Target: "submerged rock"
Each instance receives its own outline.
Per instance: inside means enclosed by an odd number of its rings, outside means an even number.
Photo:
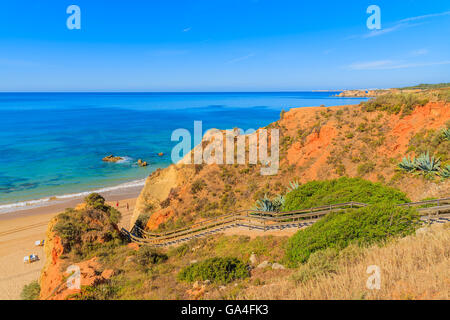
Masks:
[[[148,164],[147,162],[142,160],[143,159],[138,159],[137,163],[140,167],[144,167],[148,165]]]
[[[123,160],[123,158],[119,156],[115,156],[111,154],[111,155],[104,157],[102,160],[106,162],[117,162]]]

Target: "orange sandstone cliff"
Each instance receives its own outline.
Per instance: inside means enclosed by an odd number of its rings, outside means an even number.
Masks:
[[[425,132],[440,130],[450,123],[450,102],[432,100],[422,106],[418,106],[407,114],[393,114],[383,111],[367,112],[361,105],[326,107],[295,108],[283,114],[281,119],[267,127],[280,129],[280,168],[277,175],[269,176],[262,176],[259,170],[261,165],[198,165],[176,164],[164,169],[158,170],[148,177],[145,185],[138,199],[132,220],[132,225],[141,214],[150,215],[146,229],[154,230],[182,226],[191,222],[238,209],[250,208],[257,199],[279,193],[292,179],[302,183],[313,180],[322,180],[336,178],[343,176],[358,177],[391,185],[403,191],[413,200],[419,200],[430,197],[448,196],[450,188],[449,181],[429,180],[417,176],[402,174],[397,170],[398,164],[405,155],[414,155],[414,137]],[[208,142],[208,138],[203,143],[195,148],[204,147]]]

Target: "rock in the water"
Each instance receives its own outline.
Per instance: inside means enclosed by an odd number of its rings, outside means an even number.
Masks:
[[[257,258],[255,254],[253,253],[252,253],[249,259],[249,262],[253,265],[255,265],[257,262]]]
[[[274,263],[273,265],[272,263],[272,269],[277,270],[284,269],[286,268],[282,265],[278,263]]]
[[[271,265],[271,263],[266,260],[267,261],[264,261],[257,266],[257,268],[263,268],[270,267]]]
[[[142,160],[143,159],[138,159],[137,163],[140,167],[144,167],[148,165],[148,164],[147,162]]]
[[[111,154],[111,155],[104,157],[102,160],[106,162],[115,162],[123,160],[123,158],[119,156],[115,156]]]

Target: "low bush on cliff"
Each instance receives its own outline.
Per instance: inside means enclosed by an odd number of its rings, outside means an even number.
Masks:
[[[218,283],[228,283],[236,279],[241,279],[249,277],[249,273],[247,265],[238,259],[236,258],[220,258],[216,257],[192,264],[182,269],[178,275],[178,279],[184,281],[191,282],[199,280],[202,281],[209,280]]]
[[[146,246],[142,246],[138,251],[136,255],[136,262],[142,266],[146,266],[160,263],[166,261],[168,258],[168,256],[155,250],[156,249]]]
[[[330,213],[310,227],[306,229],[298,231],[288,242],[286,252],[286,257],[291,264],[305,263],[313,253],[327,248],[342,249],[353,243],[363,246],[382,241],[394,236],[405,236],[414,232],[418,225],[419,221],[419,216],[414,208],[407,208],[399,207],[389,204],[378,204],[357,209],[349,209],[343,213],[341,212]]]
[[[416,156],[428,152],[436,157],[441,159],[442,163],[450,160],[450,140],[445,138],[447,137],[443,134],[445,130],[450,130],[450,123],[448,123],[447,127],[440,130],[422,130],[413,136],[410,140],[408,149],[407,153],[413,152]]]
[[[122,240],[116,224],[121,215],[114,209],[104,203],[104,199],[100,196],[94,194],[86,198],[86,207],[80,210],[68,209],[65,212],[58,215],[56,223],[52,229],[61,239],[66,252],[69,253],[74,249],[78,255],[84,257],[101,246],[114,246],[120,244]]]
[[[388,202],[394,204],[398,204],[405,203],[410,201],[404,193],[393,188],[385,186],[379,183],[373,183],[369,181],[358,178],[351,178],[343,177],[338,179],[322,181],[312,181],[300,186],[286,195],[283,210],[287,211],[305,209],[313,207],[331,204],[345,203],[351,201],[372,204],[383,202]]]
[[[39,299],[40,291],[40,286],[38,282],[39,281],[34,281],[29,284],[24,286],[21,293],[21,299],[24,300],[37,300]]]
[[[369,100],[361,103],[363,110],[367,112],[380,111],[385,111],[392,114],[397,114],[401,112],[403,116],[409,114],[414,110],[415,107],[424,105],[429,102],[429,98],[421,94],[415,93],[388,93]]]
[[[78,300],[112,300],[116,298],[116,295],[119,288],[112,283],[105,283],[94,286],[82,286],[80,292],[75,294],[69,295],[69,299]]]

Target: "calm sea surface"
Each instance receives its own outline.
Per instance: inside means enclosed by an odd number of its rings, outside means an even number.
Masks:
[[[144,178],[157,168],[168,166],[171,162],[170,156],[172,148],[178,143],[171,141],[171,132],[178,128],[186,128],[193,133],[193,121],[203,120],[203,131],[211,128],[228,129],[238,127],[243,129],[258,128],[277,120],[282,107],[287,110],[293,107],[356,104],[365,99],[337,98],[328,92],[284,92],[280,93],[0,93],[0,213],[22,208],[26,205],[48,202],[48,197],[69,198],[91,190],[108,190],[142,185]],[[126,159],[120,163],[105,163],[100,159],[109,154],[119,155]],[[148,168],[138,168],[135,163],[139,157],[151,163]],[[159,157],[158,152],[163,152],[165,156]]]

